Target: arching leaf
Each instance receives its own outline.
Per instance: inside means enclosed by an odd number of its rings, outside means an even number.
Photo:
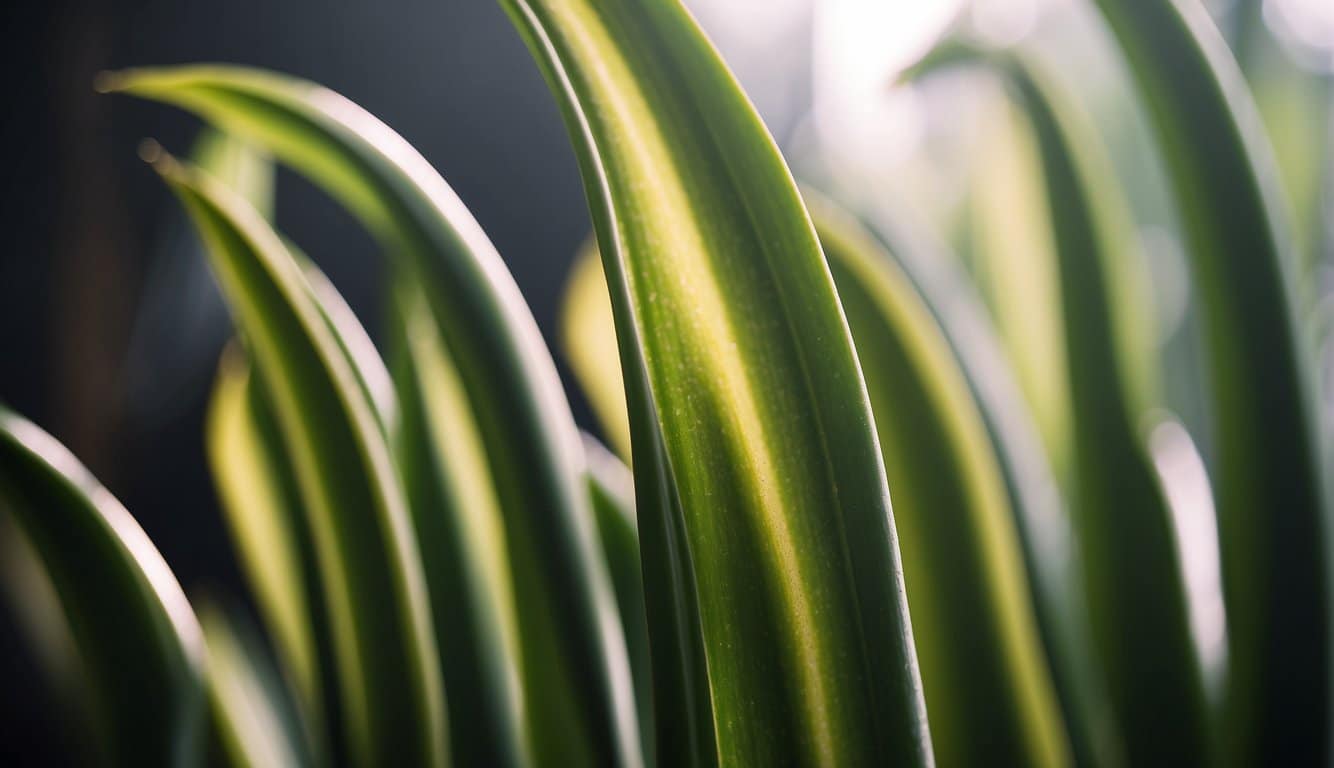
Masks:
[[[695,723],[695,739],[659,731],[660,764],[928,762],[930,753],[883,468],[855,352],[812,226],[785,164],[734,80],[680,3],[507,0],[507,8],[559,99],[579,159],[611,295],[626,386],[655,673],[655,707],[660,723]],[[680,611],[662,623],[654,616],[678,596],[654,591],[680,587],[662,571],[690,579],[697,604],[708,690],[698,687],[700,667],[676,664],[695,655]]]
[[[94,709],[110,761],[116,765],[198,765],[203,763],[203,649],[200,628],[180,587],[165,562],[132,517],[61,444],[32,423],[0,407],[0,508],[14,517],[38,555],[58,593],[94,698]]]
[[[267,224],[234,193],[159,152],[153,164],[190,212],[209,247],[213,268],[239,327],[245,332],[272,403],[297,479],[315,547],[333,638],[345,731],[355,763],[409,761],[435,766],[447,763],[444,698],[420,559],[405,503],[382,435],[352,367],[316,303],[298,263]]]
[[[287,700],[283,682],[267,658],[267,653],[257,638],[242,620],[211,603],[205,603],[200,612],[206,646],[210,697],[215,727],[228,764],[237,768],[277,768],[315,765],[304,747],[305,739],[298,721]]]
[[[531,763],[533,748],[521,675],[521,659],[515,598],[503,522],[486,455],[456,369],[444,347],[423,294],[414,281],[400,275],[393,294],[392,320],[394,377],[403,416],[393,452],[403,477],[421,549],[439,640],[440,660],[450,695],[451,747],[457,762],[466,765],[522,766]]]
[[[1297,329],[1294,272],[1298,266],[1287,213],[1280,200],[1276,167],[1237,64],[1198,0],[1098,0],[1097,4],[1119,42],[1148,109],[1182,222],[1202,313],[1216,445],[1214,470],[1229,638],[1229,686],[1225,754],[1241,762],[1326,762],[1330,753],[1331,621],[1328,501],[1307,350]]]
[[[909,603],[920,662],[936,757],[944,764],[997,763],[1057,765],[1069,762],[1069,746],[1037,629],[1021,552],[1002,474],[985,425],[944,335],[908,280],[870,234],[828,204],[809,203],[854,337],[875,414],[900,533]]]
[[[222,67],[189,67],[171,70],[144,70],[105,76],[99,86],[177,104],[253,140],[316,181],[357,215],[390,253],[415,269],[479,425],[504,516],[519,615],[525,681],[537,758],[545,764],[563,765],[575,762],[638,764],[640,753],[627,655],[606,567],[597,548],[595,526],[583,474],[578,435],[552,361],[536,325],[499,255],[446,183],[400,136],[350,101],[312,84],[257,71]]]

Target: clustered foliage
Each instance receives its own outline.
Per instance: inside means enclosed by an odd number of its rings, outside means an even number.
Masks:
[[[328,89],[272,73],[215,65],[107,74],[98,87],[188,109],[213,127],[187,162],[150,143],[141,150],[193,219],[237,331],[219,366],[206,428],[210,467],[263,630],[216,602],[189,601],[135,521],[58,443],[25,419],[0,409],[0,507],[17,522],[34,590],[62,607],[106,756],[115,764],[358,765],[1124,765],[1328,761],[1331,680],[1325,483],[1313,388],[1294,296],[1295,255],[1249,95],[1227,48],[1195,0],[1097,0],[1142,95],[1175,196],[1201,311],[1214,448],[1208,474],[1187,430],[1164,413],[1138,263],[1125,257],[1129,215],[1096,133],[1053,75],[1023,51],[991,52],[945,44],[911,74],[968,66],[994,72],[1031,130],[1050,228],[1064,410],[1050,420],[1024,401],[985,308],[965,279],[904,232],[875,231],[813,189],[799,188],[745,96],[677,0],[502,0],[560,103],[582,171],[596,236],[570,279],[563,331],[570,359],[616,453],[577,429],[550,354],[501,257],[443,179],[389,127]],[[271,157],[313,180],[367,227],[387,255],[392,311],[387,365],[328,279],[271,224]],[[1189,569],[1201,546],[1221,557],[1222,591],[1195,588]],[[1217,541],[1179,534],[1179,519],[1217,520]],[[1202,637],[1197,616],[1214,616],[1215,638]]]

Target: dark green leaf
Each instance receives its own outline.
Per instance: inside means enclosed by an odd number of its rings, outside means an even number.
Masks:
[[[1185,233],[1203,318],[1216,440],[1214,472],[1228,622],[1229,687],[1225,753],[1240,763],[1326,762],[1330,753],[1331,614],[1326,486],[1307,351],[1297,330],[1294,278],[1297,264],[1286,212],[1280,202],[1276,166],[1238,67],[1202,5],[1195,0],[1097,0],[1123,50],[1149,110]]]
[[[651,661],[639,539],[634,503],[633,477],[627,467],[591,436],[584,435],[584,445],[589,467],[589,481],[601,544],[609,565],[629,649],[641,732],[645,735],[646,763],[653,765],[655,753],[652,742],[656,732],[653,713]],[[609,306],[605,317],[611,326]],[[614,382],[619,389],[618,375]]]
[[[202,764],[203,686],[203,644],[198,623],[171,571],[133,518],[62,445],[32,423],[0,407],[0,508],[13,515],[33,546],[57,590],[88,679],[109,759],[118,766]]]
[[[440,660],[450,695],[451,747],[456,760],[463,765],[519,766],[530,763],[532,746],[520,673],[521,660],[515,599],[503,520],[475,418],[471,412],[457,371],[442,343],[424,296],[413,279],[399,278],[393,295],[394,373],[403,416],[394,449],[404,481],[422,553],[439,640]]]

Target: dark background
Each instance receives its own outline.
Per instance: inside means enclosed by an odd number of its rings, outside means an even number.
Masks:
[[[221,331],[202,332],[184,316],[155,330],[159,344],[125,365],[137,313],[155,301],[151,276],[176,212],[174,200],[135,152],[140,139],[153,136],[174,152],[187,152],[200,124],[192,117],[159,105],[93,92],[95,73],[125,66],[221,61],[266,67],[318,81],[350,97],[403,134],[449,181],[503,253],[549,340],[565,272],[589,225],[578,173],[554,103],[523,44],[495,0],[390,0],[386,2],[330,3],[313,0],[123,0],[8,0],[0,5],[0,60],[7,75],[0,120],[0,401],[37,422],[69,446],[140,521],[189,593],[202,589],[242,594],[242,586],[207,474],[202,441],[202,420]],[[320,263],[378,339],[381,258],[366,235],[326,197],[294,176],[280,173],[276,207],[279,226]],[[8,605],[0,601],[0,765],[65,763],[79,759],[73,735]],[[585,410],[570,387],[580,417]]]

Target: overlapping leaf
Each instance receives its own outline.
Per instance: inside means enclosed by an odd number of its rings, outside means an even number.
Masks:
[[[485,446],[505,522],[519,616],[526,686],[538,759],[558,764],[581,760],[636,765],[641,759],[627,657],[606,566],[597,548],[595,526],[584,480],[579,440],[553,364],[533,320],[498,254],[443,180],[402,138],[349,101],[311,84],[253,71],[208,66],[108,76],[102,86],[178,104],[257,142],[314,179],[355,213],[396,257],[402,256],[419,276],[441,336],[457,368]]]
[[[646,760],[652,765],[655,753],[653,743],[656,732],[653,713],[651,660],[638,530],[635,511],[633,482],[630,470],[591,436],[585,435],[584,443],[589,469],[589,482],[602,547],[608,562],[629,648],[641,732],[644,736]],[[620,376],[614,379],[602,378],[603,383],[620,387]],[[608,310],[605,315],[606,327],[611,328],[611,316]],[[601,295],[605,302],[605,289]]]
[[[981,416],[944,336],[904,275],[869,233],[823,202],[814,209],[816,223],[858,350],[870,395],[896,509],[910,609],[918,649],[936,757],[946,765],[992,762],[1057,766],[1069,761],[1069,747],[1037,630],[1021,554],[1002,474]]]
[[[655,676],[655,708],[659,723],[685,723],[689,739],[660,727],[657,753],[661,764],[928,762],[930,754],[888,496],[865,388],[826,264],[794,183],[758,118],[706,40],[679,3],[515,0],[504,2],[560,100],[580,162],[610,288],[627,394]]]
[[[414,280],[398,279],[393,300],[394,375],[403,418],[394,449],[410,503],[423,558],[439,640],[440,660],[450,694],[451,747],[458,762],[469,765],[524,765],[530,763],[532,746],[520,674],[520,655],[515,600],[503,522],[482,443],[454,364],[447,355],[422,293]]]
[[[202,636],[197,621],[171,571],[133,518],[62,445],[32,423],[0,407],[0,508],[14,517],[36,551],[60,597],[95,704],[94,709],[110,762],[116,765],[195,765],[201,763],[204,713]]]
[[[214,726],[228,764],[237,768],[290,768],[314,764],[305,747],[306,740],[296,715],[286,698],[284,683],[270,663],[260,642],[243,622],[211,603],[206,603],[200,612],[206,646],[210,696]]]
[[[1200,661],[1190,625],[1190,611],[1170,502],[1154,469],[1142,425],[1156,401],[1150,334],[1145,333],[1147,287],[1131,284],[1138,255],[1130,245],[1133,227],[1117,206],[1115,176],[1098,151],[1099,139],[1033,63],[1011,58],[1004,69],[1019,98],[1025,105],[1037,138],[1056,249],[1071,398],[1071,443],[1074,496],[1095,643],[1119,722],[1126,758],[1132,762],[1200,762],[1210,755],[1209,723]]]
[[[1331,668],[1327,498],[1308,356],[1296,323],[1294,273],[1298,261],[1279,194],[1276,168],[1252,101],[1233,58],[1202,5],[1194,0],[1097,0],[1123,51],[1146,103],[1177,202],[1202,311],[1216,440],[1214,468],[1229,636],[1229,697],[1225,753],[1241,762],[1323,762],[1328,760]]]
[[[295,258],[257,214],[229,190],[160,154],[154,165],[185,204],[209,247],[213,267],[239,326],[244,330],[272,403],[296,475],[315,548],[333,640],[344,725],[355,762],[405,761],[436,766],[447,762],[444,702],[434,636],[416,542],[384,439],[354,371],[317,304]]]

